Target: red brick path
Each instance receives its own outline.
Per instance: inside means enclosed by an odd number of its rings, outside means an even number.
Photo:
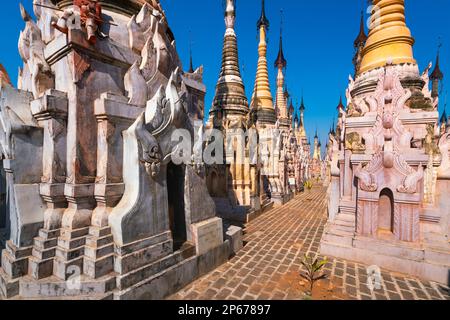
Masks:
[[[309,193],[300,195],[284,206],[273,209],[247,225],[244,238],[245,246],[238,254],[227,263],[191,284],[168,299],[305,299],[305,289],[299,284],[302,280],[298,275],[301,269],[301,259],[305,253],[317,255],[326,219],[326,196],[324,188],[316,187]],[[330,258],[325,270],[330,279],[327,286],[329,293],[327,299],[450,299],[447,289],[437,284],[387,272],[382,270],[382,287],[371,292],[366,285],[367,277],[366,266],[353,262]]]

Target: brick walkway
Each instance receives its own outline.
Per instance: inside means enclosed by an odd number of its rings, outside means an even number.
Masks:
[[[306,299],[303,280],[299,275],[302,257],[305,253],[317,255],[326,219],[325,188],[317,187],[308,194],[301,194],[283,207],[274,209],[248,224],[245,233],[245,247],[231,260],[172,296],[168,299],[218,299],[222,300],[253,299]],[[382,287],[371,292],[366,285],[367,277],[366,266],[352,262],[331,258],[323,271],[330,276],[324,291],[329,299],[450,299],[447,289],[437,284],[382,270]]]

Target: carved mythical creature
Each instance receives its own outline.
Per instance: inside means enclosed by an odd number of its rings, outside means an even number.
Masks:
[[[19,53],[25,65],[20,77],[19,83],[20,85],[19,89],[31,89],[34,97],[36,99],[43,95],[46,90],[54,87],[54,77],[51,71],[51,69],[44,57],[44,51],[45,45],[42,39],[41,32],[36,24],[22,5],[20,3],[20,9],[22,17],[26,24],[25,29],[20,33],[19,42]]]
[[[87,39],[93,45],[97,42],[97,37],[100,33],[99,30],[103,24],[101,4],[96,0],[74,0],[74,6],[78,8],[79,12],[72,9],[68,9],[64,10],[63,14],[57,21],[53,21],[51,24],[54,28],[63,33],[67,34],[70,27],[73,28],[79,28],[83,27],[86,29]],[[79,25],[77,25],[77,20],[79,14]]]
[[[125,90],[127,91],[129,100],[128,103],[134,105],[140,106],[144,106],[147,102],[148,98],[147,93],[147,84],[139,69],[139,65],[138,62],[135,62],[126,74],[124,78],[124,82]]]
[[[420,164],[418,169],[417,171],[413,171],[411,167],[411,173],[405,177],[405,178],[400,186],[398,186],[397,191],[403,193],[408,193],[412,194],[417,192],[417,185],[420,180],[424,177],[424,169],[422,164]]]
[[[379,154],[375,155],[371,162],[365,167],[361,164],[357,167],[355,171],[355,175],[359,180],[359,189],[369,192],[374,192],[378,190],[378,186],[376,177],[375,172],[380,168],[382,164],[382,153],[377,153]]]
[[[51,26],[58,21],[58,16],[55,11],[56,10],[51,9],[52,5],[51,0],[33,0],[33,10],[37,19],[37,25],[41,31],[42,39],[45,43],[49,43],[54,37],[54,28]],[[40,5],[47,6],[45,7],[39,6]],[[46,8],[46,7],[50,7],[51,8]]]
[[[429,80],[430,80],[429,76],[429,72],[431,69],[433,64],[430,62],[426,69],[423,72],[421,76],[421,77],[425,84],[422,90],[422,92],[425,98],[432,99],[431,92],[429,89]]]
[[[154,93],[158,88],[160,83],[166,81],[174,70],[181,67],[181,63],[177,54],[173,37],[163,13],[145,3],[138,15],[132,16],[127,26],[129,35],[129,45],[131,49],[141,55],[141,59],[139,69],[146,83],[150,93]]]
[[[143,114],[136,120],[136,135],[138,139],[139,145],[142,151],[139,161],[145,165],[146,171],[149,176],[154,177],[159,173],[162,159],[160,150],[159,145],[156,139],[150,132],[146,130],[145,125],[145,114]]]
[[[355,84],[355,82],[352,76],[350,74],[349,77],[349,81],[348,88],[346,90],[346,96],[347,104],[351,104],[352,103],[352,99],[351,92],[353,91]]]
[[[74,0],[74,5],[80,8],[80,17],[82,26],[86,28],[87,36],[88,41],[92,44],[95,44],[97,39],[96,35],[103,22],[102,17],[102,8],[100,4],[97,0]]]
[[[65,9],[61,17],[56,21],[53,21],[51,24],[52,27],[62,33],[67,34],[69,30],[69,27],[75,27],[76,18],[73,9]],[[81,28],[81,24],[77,27]]]

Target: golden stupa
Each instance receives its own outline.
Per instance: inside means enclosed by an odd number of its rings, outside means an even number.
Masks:
[[[389,60],[394,64],[410,63],[415,64],[416,62],[413,56],[413,48],[414,40],[409,29],[406,24],[405,19],[405,7],[404,0],[372,0],[373,6],[370,22],[370,32],[362,53],[362,62],[357,74],[360,74],[385,65]]]

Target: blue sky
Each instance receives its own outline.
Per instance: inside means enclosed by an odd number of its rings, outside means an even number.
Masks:
[[[284,10],[284,52],[288,61],[287,76],[288,88],[295,101],[299,104],[303,90],[306,107],[306,128],[312,139],[317,126],[321,140],[325,142],[332,120],[336,115],[335,111],[340,95],[344,96],[348,76],[352,71],[353,42],[359,30],[359,17],[366,0],[329,0],[317,1],[295,0],[266,0],[266,13],[270,21],[268,58],[271,67],[277,55],[280,23],[280,9]],[[222,0],[161,0],[177,42],[178,52],[187,70],[189,61],[189,39],[192,38],[192,47],[195,67],[202,64],[204,68],[204,80],[207,87],[206,105],[208,109],[211,104],[220,68],[222,44],[224,29]],[[435,61],[438,37],[441,37],[443,45],[441,52],[441,68],[445,75],[444,90],[450,89],[450,0],[406,0],[407,22],[416,41],[414,52],[422,71],[430,61]],[[260,14],[261,0],[238,0],[236,30],[238,35],[240,63],[248,97],[251,96],[256,69],[257,57],[257,41],[256,22]],[[0,47],[0,61],[8,71],[14,84],[17,78],[17,69],[21,64],[20,58],[17,52],[17,39],[24,24],[21,19],[17,0],[2,1],[3,8],[0,12],[0,22],[3,31]],[[275,92],[275,82],[276,72],[274,68],[269,68],[272,91]],[[23,0],[24,5],[31,11],[32,0]]]

